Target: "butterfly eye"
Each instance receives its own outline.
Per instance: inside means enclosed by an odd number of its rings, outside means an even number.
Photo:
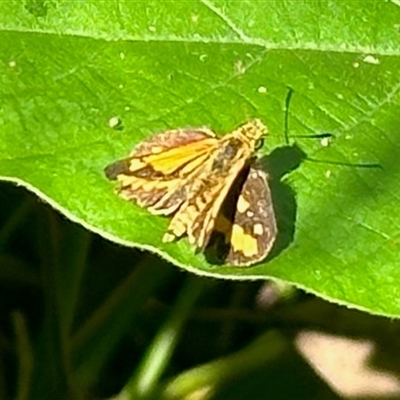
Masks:
[[[261,138],[257,140],[255,144],[255,150],[257,151],[261,149],[264,145],[264,138]]]

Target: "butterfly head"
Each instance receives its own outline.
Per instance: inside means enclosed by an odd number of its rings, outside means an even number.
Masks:
[[[255,119],[248,122],[239,127],[236,132],[240,138],[247,142],[252,149],[257,150],[263,146],[264,140],[268,133],[267,127],[259,119]]]

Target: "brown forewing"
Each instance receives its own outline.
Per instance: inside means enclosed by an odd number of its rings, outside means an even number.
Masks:
[[[268,174],[258,165],[254,163],[238,176],[227,197],[217,218],[207,253],[213,262],[228,264],[238,266],[248,266],[264,259],[271,250],[277,235],[277,228],[270,190],[268,183]]]

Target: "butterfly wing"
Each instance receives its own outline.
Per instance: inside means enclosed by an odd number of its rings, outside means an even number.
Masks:
[[[139,205],[146,208],[154,214],[172,214],[185,201],[189,188],[188,184],[203,166],[209,155],[218,144],[218,140],[211,131],[204,129],[187,129],[183,130],[174,130],[156,135],[138,145],[131,153],[129,158],[114,163],[106,167],[105,174],[110,179],[117,179],[120,183],[119,194],[129,200],[136,200]]]
[[[222,262],[228,264],[238,266],[248,266],[262,260],[268,255],[275,241],[277,233],[277,229],[271,194],[268,182],[268,174],[256,165],[252,165],[245,174],[239,186],[237,194],[232,197],[235,200],[224,204],[223,208],[216,221],[213,234],[216,239],[214,245],[218,247],[216,251]]]

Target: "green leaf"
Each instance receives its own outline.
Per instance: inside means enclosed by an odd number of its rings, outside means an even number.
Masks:
[[[400,11],[398,2],[367,1],[283,2],[190,1],[184,2],[85,2],[29,0],[25,2],[9,1],[0,3],[0,59],[2,65],[0,103],[0,177],[25,186],[74,221],[116,242],[153,251],[179,266],[200,274],[233,279],[281,279],[333,301],[379,314],[394,316],[400,315],[400,272],[397,267],[400,231],[396,216],[399,212],[398,160],[399,156],[399,123]],[[379,163],[383,169],[305,162],[285,177],[279,174],[272,183],[280,230],[279,247],[271,259],[254,267],[241,269],[209,265],[202,254],[195,255],[185,239],[171,245],[160,242],[169,221],[123,201],[113,193],[113,185],[104,178],[103,168],[112,161],[125,157],[133,146],[153,133],[174,127],[207,126],[220,133],[229,132],[239,124],[253,117],[261,118],[269,127],[270,137],[260,156],[284,145],[283,136],[287,86],[295,90],[289,111],[289,135],[330,132],[336,136],[329,148],[314,140],[302,140],[298,144],[308,157],[350,163]],[[273,171],[278,171],[282,162],[296,155],[293,146],[264,159]],[[113,117],[122,124],[113,129]]]

